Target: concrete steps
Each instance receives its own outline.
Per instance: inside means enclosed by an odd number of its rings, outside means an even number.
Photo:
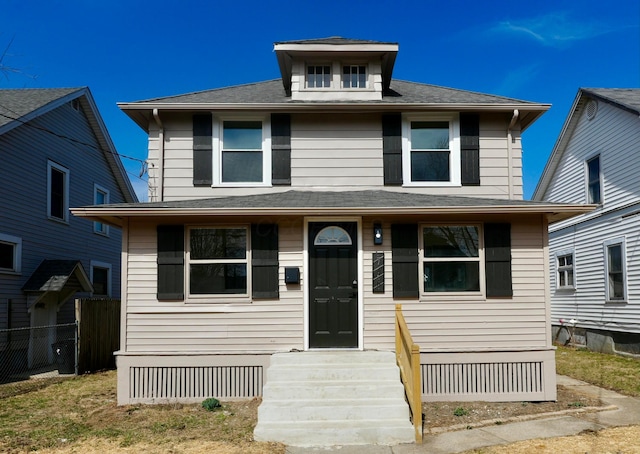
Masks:
[[[376,444],[389,445],[415,442],[414,431],[409,418],[409,413],[393,352],[325,351],[273,354],[263,391],[263,401],[258,410],[258,421],[253,437],[258,441],[276,441],[295,446],[322,446]]]

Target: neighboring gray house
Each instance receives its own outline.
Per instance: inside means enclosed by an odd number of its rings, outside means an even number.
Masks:
[[[580,88],[533,196],[533,200],[563,203],[585,203],[598,205],[595,211],[549,226],[549,241],[551,280],[551,320],[554,326],[554,335],[564,342],[573,333],[572,342],[585,345],[594,350],[640,353],[640,209],[640,110],[640,89],[620,89]]]
[[[120,298],[121,253],[122,234],[120,229],[74,217],[69,214],[69,206],[106,203],[137,202],[136,197],[88,88],[62,88],[58,89],[0,89],[0,329],[42,326],[74,322],[73,297],[77,292],[88,295]],[[50,350],[51,339],[44,339],[42,347]]]
[[[523,202],[521,133],[548,109],[548,105],[391,78],[399,45],[393,43],[330,38],[274,44],[282,79],[122,104],[121,109],[149,134],[150,202],[73,208],[73,214],[124,228],[123,258],[122,340],[118,358],[118,403],[184,401],[200,401],[203,397],[238,398],[261,395],[272,353],[296,350],[394,350],[394,303],[401,303],[415,341],[420,345],[424,400],[552,400],[556,398],[554,348],[551,341],[548,286],[547,224],[589,210],[582,205]]]

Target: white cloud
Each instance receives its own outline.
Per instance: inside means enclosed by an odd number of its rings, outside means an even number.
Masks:
[[[564,47],[574,42],[589,39],[612,32],[615,29],[605,24],[592,21],[588,22],[571,19],[566,12],[558,12],[532,18],[515,20],[503,21],[489,29],[493,33],[527,37],[531,38],[543,45],[555,47]]]

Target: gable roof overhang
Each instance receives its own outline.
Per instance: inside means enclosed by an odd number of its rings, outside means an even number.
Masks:
[[[338,37],[330,37],[318,39],[278,42],[274,43],[274,48],[282,77],[283,86],[287,94],[291,95],[292,75],[292,64],[294,59],[325,58],[332,58],[339,51],[340,59],[347,58],[364,58],[368,59],[379,58],[381,62],[383,89],[388,89],[392,78],[393,69],[399,47],[397,43],[350,39]]]
[[[0,90],[0,135],[4,134],[17,127],[30,124],[29,122],[73,100],[77,99],[82,107],[91,128],[125,200],[130,203],[137,203],[137,197],[117,152],[91,93],[88,87],[78,88],[32,89],[18,89]]]
[[[89,279],[80,261],[74,260],[46,260],[42,261],[26,282],[22,289],[28,296],[28,310],[30,311],[33,306],[41,301],[54,301],[59,307],[77,292],[92,292],[93,288]]]
[[[119,226],[124,225],[124,219],[132,217],[162,217],[229,216],[326,216],[349,215],[363,216],[370,215],[382,216],[417,215],[507,215],[514,216],[528,214],[545,215],[550,223],[592,211],[596,205],[564,204],[556,204],[527,201],[420,194],[378,190],[350,191],[288,191],[265,194],[188,200],[126,204],[98,205],[71,209],[73,215]]]
[[[591,99],[596,99],[611,105],[635,115],[640,115],[640,89],[613,89],[591,88],[580,88],[576,96],[558,137],[532,196],[532,200],[539,201],[544,200],[547,191],[555,173],[561,161],[567,146],[575,130],[581,115],[587,103]]]

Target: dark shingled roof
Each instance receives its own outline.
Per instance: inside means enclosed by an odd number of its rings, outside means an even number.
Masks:
[[[9,123],[41,108],[50,103],[77,91],[82,90],[82,88],[54,88],[52,89],[0,89],[0,127]]]
[[[80,261],[74,260],[43,260],[24,285],[22,290],[28,292],[61,292],[68,284],[72,287],[76,287],[78,291],[90,291],[92,290]]]
[[[134,102],[129,104],[145,103],[182,104],[274,104],[314,104],[337,103],[333,101],[295,101],[286,95],[280,78],[268,81],[208,90],[166,97],[156,98]],[[501,105],[526,104],[536,105],[537,103],[499,96],[433,85],[397,80],[392,80],[390,88],[380,101],[362,101],[363,103],[372,104],[483,104]],[[359,101],[349,101],[350,104],[357,104]]]
[[[397,45],[397,42],[383,42],[371,40],[353,39],[340,37],[338,36],[334,36],[332,37],[311,39],[299,40],[294,40],[282,41],[274,43],[275,45],[282,44],[338,44],[336,45],[345,44],[392,44]]]
[[[607,101],[632,112],[640,115],[640,89],[636,88],[614,88],[610,89],[600,88],[583,88],[582,91],[588,95],[592,95],[605,101]]]
[[[135,204],[120,204],[102,205],[96,206],[104,209],[115,208],[201,208],[205,209],[262,208],[373,208],[449,207],[502,206],[526,206],[549,205],[544,203],[519,200],[497,199],[397,192],[380,190],[348,191],[301,191],[291,190],[283,192],[254,195],[158,202],[146,202]]]

